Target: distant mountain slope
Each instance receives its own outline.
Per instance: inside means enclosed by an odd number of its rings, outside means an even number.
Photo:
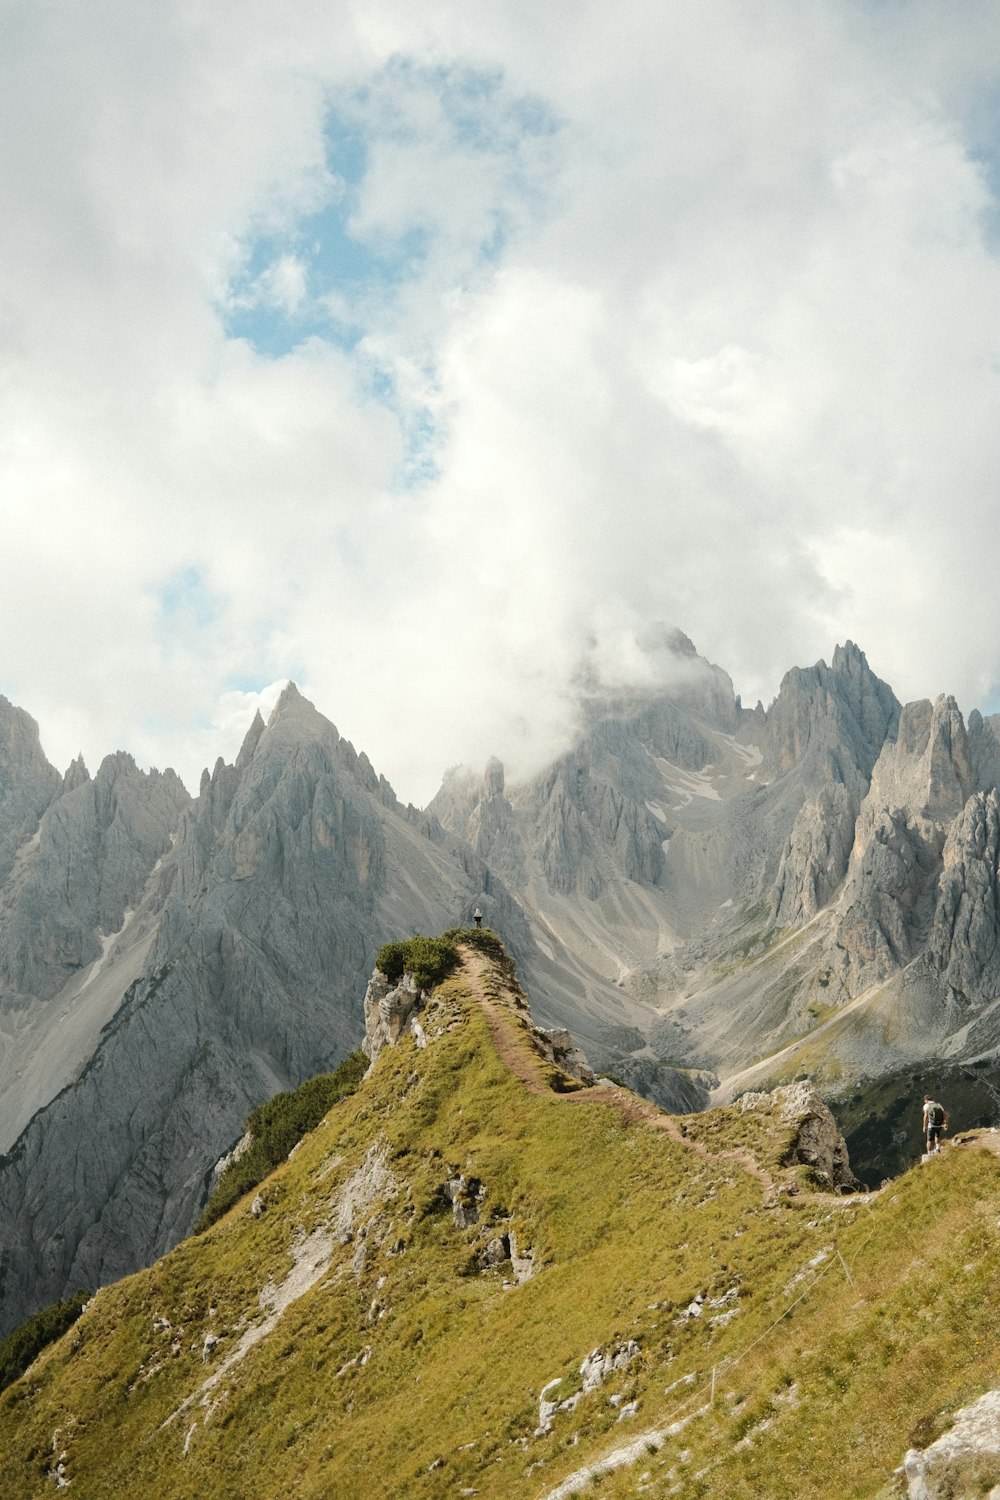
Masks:
[[[973,711],[967,725],[952,698],[902,706],[851,641],[835,650],[831,664],[789,671],[772,706],[745,711],[727,679],[678,634],[665,643],[681,685],[643,694],[591,696],[588,720],[573,750],[524,785],[508,786],[500,762],[491,762],[483,779],[451,772],[430,808],[497,868],[545,933],[620,989],[628,1024],[596,1015],[588,1028],[594,1042],[620,1051],[615,1073],[649,1094],[662,1070],[680,1066],[717,1074],[720,1099],[748,1086],[815,1073],[830,1091],[851,1090],[859,1080],[936,1059],[964,1064],[1000,1056],[1000,790],[999,724]]]
[[[384,1050],[356,1095],[338,1104],[258,1193],[146,1271],[99,1292],[77,1324],[0,1397],[0,1490],[19,1500],[68,1484],[78,1497],[237,1495],[247,1497],[366,1495],[395,1500],[463,1494],[553,1500],[577,1493],[828,1497],[889,1495],[902,1464],[932,1483],[943,1466],[954,1495],[1000,1482],[1000,1457],[982,1437],[942,1454],[932,1446],[958,1408],[978,1400],[994,1381],[1000,1256],[993,1227],[1000,1169],[994,1152],[962,1144],[874,1196],[833,1196],[788,1158],[807,1143],[815,1115],[807,1089],[749,1099],[744,1106],[671,1121],[620,1089],[576,1087],[535,1052],[522,999],[507,964],[470,952],[462,969],[424,1000],[418,1029]]]
[[[743,1063],[807,1026],[785,1001],[780,1015],[759,1002],[760,975],[745,988],[718,982],[720,970],[733,970],[732,957],[812,919],[838,894],[847,872],[857,821],[877,759],[896,731],[901,706],[853,643],[837,648],[831,665],[790,671],[770,709],[744,710],[726,676],[697,655],[687,638],[675,634],[666,645],[682,685],[659,692],[592,698],[588,723],[574,749],[526,785],[507,788],[501,765],[493,761],[482,780],[452,772],[430,808],[496,867],[530,913],[581,962],[586,962],[619,987],[630,1013],[632,1045],[622,1029],[592,1027],[597,1038],[632,1055],[616,1064],[619,1074],[646,1091],[664,1062],[716,1069],[732,1054]]]
[[[249,1109],[274,1093],[334,1064],[356,1047],[364,1029],[359,996],[381,940],[468,922],[478,902],[507,937],[551,1018],[574,1007],[557,948],[538,950],[522,910],[479,857],[429,816],[401,806],[385,779],[290,684],[266,724],[256,719],[234,766],[219,761],[192,805],[171,773],[142,777],[127,756],[109,757],[93,783],[78,765],[18,856],[0,902],[0,964],[25,990],[8,992],[14,1024],[8,1062],[18,1087],[27,1079],[42,1093],[37,1111],[0,1161],[0,1330],[80,1284],[92,1287],[135,1269],[179,1240],[198,1215],[213,1164],[232,1144]],[[40,1041],[29,1051],[22,1021],[26,1006]],[[607,1008],[621,1004],[609,987]]]
[[[673,1111],[693,1111],[751,1089],[811,1076],[862,1121],[867,1087],[891,1075],[904,1096],[921,1068],[941,1069],[966,1099],[985,1097],[1000,1055],[1000,740],[997,720],[962,715],[951,698],[902,706],[851,641],[813,667],[790,670],[770,708],[744,709],[729,678],[677,631],[650,636],[647,689],[614,691],[580,680],[580,735],[547,769],[516,786],[493,759],[482,774],[451,772],[426,812],[402,806],[371,764],[290,685],[266,725],[257,718],[234,765],[217,764],[192,803],[172,773],[141,773],[126,754],[108,756],[93,779],[78,762],[61,778],[46,762],[29,716],[3,702],[0,710],[0,1008],[0,1270],[0,1330],[42,1302],[134,1269],[179,1239],[197,1215],[214,1160],[233,1143],[245,1112],[271,1094],[337,1062],[360,1038],[359,992],[381,941],[468,923],[476,906],[510,946],[541,1022],[570,1028],[596,1067]],[[894,1145],[882,1163],[871,1131],[866,1172],[877,1182],[900,1157]],[[975,1089],[960,1084],[966,1068],[978,1069]],[[1000,1095],[982,1119],[1000,1123]]]
[[[72,1080],[91,1055],[101,1029],[117,1009],[126,988],[138,977],[149,949],[160,869],[191,800],[173,771],[141,773],[130,756],[120,753],[106,757],[93,779],[80,759],[73,763],[56,788],[31,835],[21,843],[0,891],[0,1148],[7,1148],[34,1113]]]

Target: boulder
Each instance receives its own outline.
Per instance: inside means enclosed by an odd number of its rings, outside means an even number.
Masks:
[[[786,1158],[787,1164],[800,1163],[809,1167],[831,1191],[864,1191],[864,1186],[851,1170],[847,1145],[831,1112],[810,1081],[805,1080],[767,1092],[746,1093],[737,1101],[739,1109],[776,1111],[782,1120],[797,1125],[796,1133]]]
[[[410,974],[405,974],[394,987],[382,972],[376,968],[366,988],[364,1001],[365,1035],[361,1045],[366,1056],[374,1063],[385,1045],[395,1046],[403,1034],[418,1028],[417,1014],[424,1004],[424,995]]]

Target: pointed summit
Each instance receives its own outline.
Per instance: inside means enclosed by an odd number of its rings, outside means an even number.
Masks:
[[[320,713],[312,702],[301,694],[293,681],[289,680],[281,693],[267,722],[266,729],[272,733],[278,726],[292,725],[304,731],[308,730],[314,734],[321,730],[326,734],[332,733],[335,744],[340,738],[339,733],[334,725]]]
[[[91,780],[90,774],[83,757],[81,752],[71,763],[64,774],[62,792],[68,792],[74,790],[79,786],[85,784]]]
[[[263,717],[258,709],[243,742],[235,763],[237,771],[241,771],[252,759],[258,743],[265,728]]]
[[[300,693],[294,681],[289,679],[281,692],[270,717],[269,723],[290,710],[296,705],[306,701]]]

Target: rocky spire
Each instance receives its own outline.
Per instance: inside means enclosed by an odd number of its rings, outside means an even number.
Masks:
[[[37,722],[0,694],[0,883],[7,876],[18,848],[35,833],[40,816],[59,791],[61,777],[42,752]]]

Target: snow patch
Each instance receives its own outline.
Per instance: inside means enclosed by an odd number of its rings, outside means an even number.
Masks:
[[[711,783],[711,766],[698,773],[686,771],[656,756],[655,762],[663,777],[666,789],[681,800],[677,805],[684,806],[695,798],[701,798],[717,801],[722,800],[718,791]]]
[[[124,913],[121,927],[115,932],[107,935],[100,934],[102,952],[91,966],[77,993],[82,993],[97,977],[101,973],[113,945],[125,932],[135,914],[134,910],[126,909]]]
[[[760,765],[763,759],[763,751],[756,746],[744,744],[736,740],[734,736],[718,732],[715,737],[718,740],[724,742],[736,756],[744,762],[747,766],[755,768]]]

